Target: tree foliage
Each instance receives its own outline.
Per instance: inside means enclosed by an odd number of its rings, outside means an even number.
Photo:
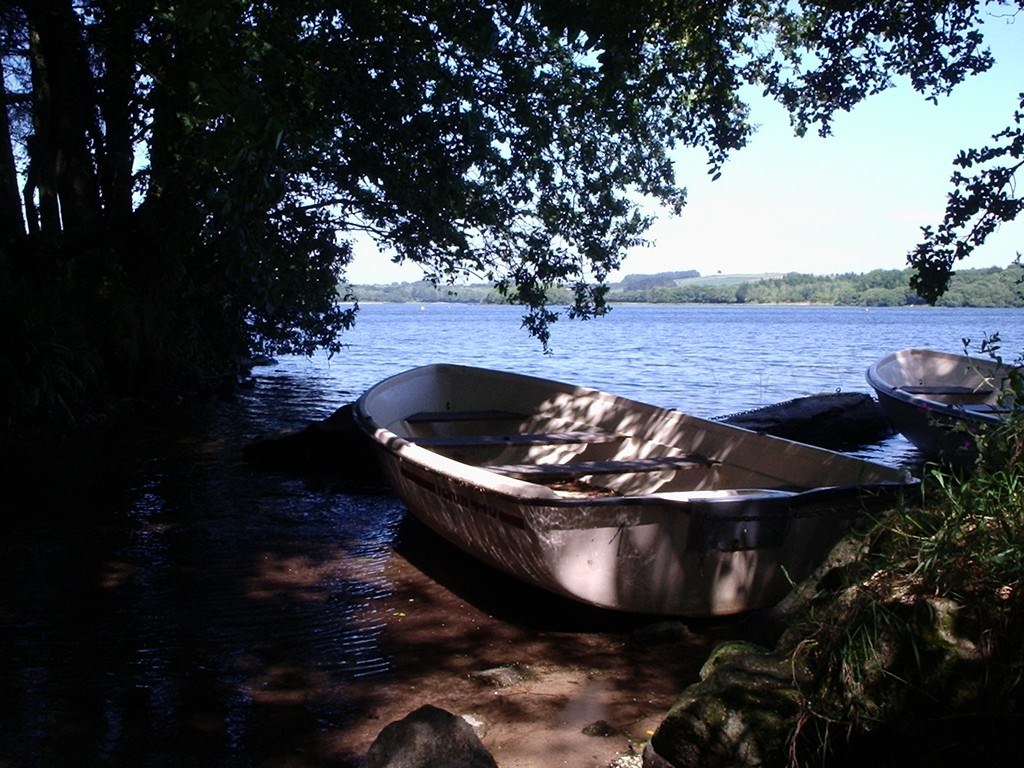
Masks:
[[[955,263],[969,255],[1004,223],[1014,220],[1024,209],[1024,196],[1017,192],[1015,181],[1017,173],[1024,167],[1024,92],[1011,125],[993,136],[991,145],[962,151],[955,160],[956,170],[951,179],[952,189],[948,197],[944,218],[937,228],[923,227],[924,238],[911,255],[909,261],[916,270],[911,285],[929,301],[935,302],[949,289]]]
[[[799,3],[765,0],[712,3],[684,0],[366,0],[21,0],[0,5],[0,113],[0,294],[5,300],[2,321],[18,340],[12,355],[26,364],[74,339],[74,345],[51,360],[75,387],[28,386],[19,396],[35,402],[43,391],[58,409],[91,382],[118,381],[130,389],[151,382],[228,373],[240,354],[340,348],[339,335],[354,320],[354,297],[337,295],[356,234],[369,236],[397,261],[413,261],[434,284],[474,275],[526,307],[525,325],[543,341],[558,313],[548,305],[568,291],[571,316],[589,317],[605,311],[608,276],[650,223],[640,202],[653,199],[678,210],[686,199],[669,154],[677,143],[704,149],[713,176],[753,131],[742,95],[753,85],[788,108],[796,130],[828,133],[834,114],[903,77],[932,99],[991,64],[977,29],[988,2],[887,2]],[[1010,133],[993,150],[963,157],[967,168],[1019,155],[1019,134]],[[1003,180],[1003,201],[1013,198],[1011,176],[985,176],[989,188]],[[945,263],[942,248],[924,249],[921,264]],[[941,235],[956,238],[956,219]],[[1017,214],[1008,203],[996,215]]]

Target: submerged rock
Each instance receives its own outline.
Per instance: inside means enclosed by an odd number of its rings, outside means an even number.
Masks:
[[[524,665],[514,663],[512,664],[469,673],[470,678],[486,685],[497,688],[505,688],[512,687],[528,680],[536,679],[536,674]]]
[[[581,732],[585,735],[589,736],[605,738],[618,735],[621,733],[617,728],[609,723],[605,720],[601,719],[587,725],[583,727]]]
[[[369,749],[363,764],[364,768],[487,768],[497,768],[496,761],[483,745],[472,727],[462,718],[434,706],[424,705],[400,720],[390,723],[379,734]]]

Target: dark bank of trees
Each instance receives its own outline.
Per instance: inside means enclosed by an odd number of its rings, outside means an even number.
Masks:
[[[341,334],[354,319],[353,296],[338,296],[354,232],[368,235],[397,260],[416,262],[432,282],[474,276],[525,307],[524,323],[541,340],[557,314],[549,307],[553,289],[569,291],[573,316],[599,315],[606,305],[606,277],[647,229],[637,201],[646,197],[677,209],[685,200],[684,179],[677,179],[668,153],[677,143],[705,149],[708,173],[717,174],[752,131],[741,94],[751,85],[786,106],[796,131],[829,132],[832,116],[902,77],[935,100],[991,62],[978,28],[986,13],[1018,13],[1019,3],[957,2],[841,3],[560,0],[398,0],[315,2],[311,0],[10,0],[0,5],[0,321],[5,334],[4,427],[74,413],[104,397],[209,385],[232,377],[242,358],[253,353],[339,348]],[[961,155],[946,218],[913,255],[920,295],[936,298],[953,263],[1021,209],[1013,185],[1022,141],[1018,114],[989,146]]]
[[[910,286],[915,274],[912,269],[898,270],[875,270],[861,274],[852,273],[826,276],[796,273],[776,277],[729,284],[698,281],[681,281],[672,285],[661,285],[646,291],[613,291],[608,295],[611,301],[618,302],[763,304],[768,303],[805,303],[836,306],[884,307],[918,305],[928,303]],[[948,289],[933,303],[949,307],[989,307],[1012,308],[1024,306],[1024,269],[1015,265],[1005,269],[997,268],[959,270],[950,278]]]

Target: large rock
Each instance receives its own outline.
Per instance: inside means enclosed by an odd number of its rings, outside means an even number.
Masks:
[[[801,710],[802,698],[797,686],[806,677],[790,658],[749,643],[735,642],[721,645],[716,649],[702,668],[699,682],[689,687],[671,709],[645,749],[644,768],[730,768],[786,765],[787,738]]]
[[[364,762],[364,768],[498,768],[494,758],[485,748],[471,726],[462,718],[434,706],[424,705],[400,720],[390,723],[379,734],[369,749]]]
[[[644,768],[757,768],[790,764],[791,750],[822,749],[821,736],[834,723],[834,742],[828,746],[838,750],[837,765],[964,765],[984,754],[988,766],[1017,765],[1024,746],[1024,736],[1008,725],[1021,717],[1015,708],[1005,709],[1006,693],[988,672],[994,651],[978,643],[985,638],[970,609],[953,600],[928,594],[913,574],[879,571],[865,580],[849,579],[849,568],[866,542],[856,535],[842,540],[814,576],[795,590],[791,603],[778,607],[774,624],[783,628],[771,650],[751,643],[727,643],[717,648],[702,669],[699,681],[686,689],[663,720],[644,752]],[[809,603],[815,603],[815,632],[810,641],[797,618]]]

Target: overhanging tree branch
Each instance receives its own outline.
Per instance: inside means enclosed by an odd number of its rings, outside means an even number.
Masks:
[[[1017,174],[1024,166],[1024,93],[1021,93],[1019,106],[1009,127],[992,136],[993,143],[985,147],[963,151],[953,163],[958,169],[951,178],[952,190],[949,194],[943,220],[938,228],[922,227],[923,240],[907,258],[916,271],[910,285],[927,301],[934,302],[946,291],[956,263],[968,256],[1004,223],[1014,220],[1024,209],[1024,197],[1018,194],[1016,183]]]

